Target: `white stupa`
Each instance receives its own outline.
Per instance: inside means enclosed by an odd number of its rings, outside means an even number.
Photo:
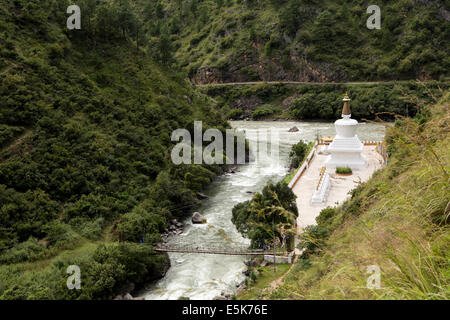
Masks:
[[[348,167],[352,169],[360,169],[364,168],[366,164],[366,160],[362,155],[363,145],[357,136],[356,131],[358,123],[355,119],[351,119],[350,107],[349,103],[351,99],[347,96],[344,97],[344,105],[342,113],[342,119],[337,120],[335,123],[336,133],[337,133],[333,141],[328,148],[330,155],[326,160],[325,164],[328,169],[334,169],[337,167]]]

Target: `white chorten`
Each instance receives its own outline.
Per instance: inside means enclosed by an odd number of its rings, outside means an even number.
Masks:
[[[330,155],[326,160],[325,164],[328,169],[334,169],[337,167],[348,167],[352,169],[360,169],[364,168],[366,164],[366,160],[362,155],[363,145],[357,136],[356,131],[358,123],[355,119],[351,119],[350,107],[349,103],[351,99],[347,96],[344,97],[344,105],[342,113],[342,119],[337,120],[335,123],[336,133],[337,133],[333,141],[328,148]]]

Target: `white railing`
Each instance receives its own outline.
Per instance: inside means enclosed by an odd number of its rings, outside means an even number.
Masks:
[[[327,199],[331,185],[331,180],[329,175],[325,167],[322,170],[319,182],[318,183],[317,188],[315,189],[311,199],[311,203],[314,204],[323,204]]]
[[[381,142],[382,141],[363,141],[361,142],[365,145],[375,145]]]

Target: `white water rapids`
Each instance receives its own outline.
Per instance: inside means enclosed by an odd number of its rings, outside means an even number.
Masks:
[[[279,157],[273,158],[270,154],[265,158],[253,163],[238,166],[238,172],[217,177],[204,193],[210,198],[202,201],[202,206],[197,210],[208,219],[206,225],[193,225],[190,219],[186,219],[183,234],[171,238],[168,243],[198,244],[205,246],[209,243],[222,243],[224,247],[236,245],[240,247],[249,243],[248,239],[244,239],[237,231],[231,221],[232,209],[238,203],[251,199],[252,195],[246,191],[260,192],[268,181],[278,182],[288,173],[288,156],[291,146],[301,140],[313,141],[318,136],[335,136],[334,123],[277,121],[233,121],[230,125],[239,130],[270,129],[278,131],[280,139]],[[229,292],[236,290],[236,286],[244,280],[243,271],[247,270],[244,262],[246,258],[242,256],[232,256],[197,254],[170,253],[171,267],[164,278],[150,285],[142,294],[148,300],[177,299],[184,296],[194,300],[199,299],[213,299],[224,291]],[[385,133],[384,126],[372,124],[360,124],[357,133],[361,141],[368,140],[382,140]],[[287,132],[292,126],[297,126],[300,131],[293,133]]]

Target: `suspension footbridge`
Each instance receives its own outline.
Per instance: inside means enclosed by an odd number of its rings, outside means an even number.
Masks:
[[[273,255],[274,252],[271,250],[253,249],[249,249],[248,247],[241,247],[237,246],[233,247],[217,246],[208,246],[188,245],[184,245],[178,244],[174,245],[170,244],[171,245],[161,245],[156,248],[157,253],[158,252],[183,253],[200,254],[230,255],[249,256]],[[283,251],[275,250],[276,255],[287,255],[287,251]]]

